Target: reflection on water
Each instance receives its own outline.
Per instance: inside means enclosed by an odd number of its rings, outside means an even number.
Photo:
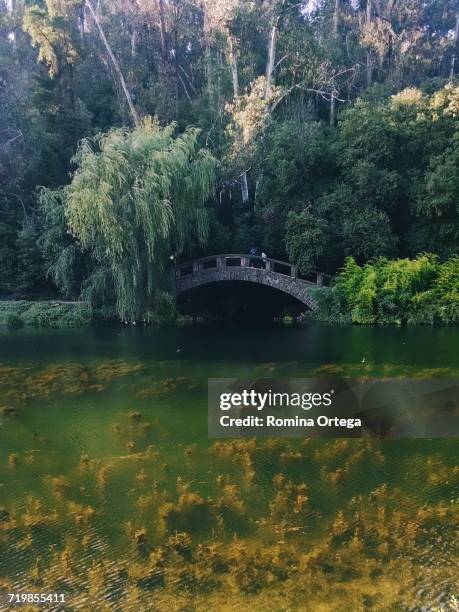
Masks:
[[[457,330],[312,327],[308,328],[259,330],[213,329],[109,330],[81,333],[2,333],[0,339],[0,590],[65,593],[68,609],[129,610],[242,610],[430,609],[435,605],[453,606],[452,597],[457,594],[459,466],[456,440],[377,441],[373,440],[249,440],[211,441],[207,439],[207,378],[222,376],[306,376],[310,375],[458,377]]]

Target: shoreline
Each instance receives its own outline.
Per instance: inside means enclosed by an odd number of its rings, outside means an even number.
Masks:
[[[89,304],[83,301],[74,301],[54,299],[42,300],[19,300],[0,300],[0,328],[7,328],[13,331],[24,327],[46,329],[63,329],[78,328],[82,329],[108,327],[132,327],[147,328],[152,326],[173,324],[178,327],[223,323],[226,319],[218,316],[208,317],[201,315],[178,314],[175,318],[169,318],[161,320],[148,322],[122,322],[114,315],[110,317],[99,310],[91,310]],[[330,321],[306,312],[297,316],[287,315],[272,318],[272,326],[302,326],[310,324],[317,324],[329,326],[377,328],[386,327],[394,328],[415,327],[457,327],[456,323],[426,323],[410,324],[403,322],[397,323],[379,323],[359,324],[348,321]]]

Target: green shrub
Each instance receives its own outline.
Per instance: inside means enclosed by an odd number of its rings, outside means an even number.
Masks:
[[[23,318],[26,324],[36,327],[49,328],[62,328],[81,327],[88,326],[91,321],[91,315],[88,306],[84,304],[66,304],[43,302],[37,302],[32,304],[28,310],[23,314]]]
[[[44,328],[66,328],[85,327],[90,325],[92,321],[92,314],[87,304],[79,303],[37,302],[19,301],[9,301],[7,302],[0,302],[0,324],[4,324],[13,329],[17,329],[23,325]]]
[[[459,257],[455,256],[442,263],[433,254],[422,254],[413,260],[405,259],[391,260],[379,258],[360,267],[352,257],[347,260],[345,266],[336,278],[332,287],[319,289],[315,293],[315,299],[318,307],[315,317],[320,320],[332,322],[342,322],[351,321],[357,324],[434,324],[438,323],[453,324],[459,322]]]

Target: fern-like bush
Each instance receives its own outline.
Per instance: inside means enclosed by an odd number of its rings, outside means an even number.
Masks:
[[[385,258],[379,258],[360,267],[353,258],[348,258],[343,269],[338,275],[333,285],[316,291],[315,298],[318,306],[317,319],[332,322],[350,322],[358,324],[434,324],[438,323],[453,324],[459,322],[459,256],[454,256],[441,264],[436,255],[422,254],[413,260],[405,259],[389,260]]]

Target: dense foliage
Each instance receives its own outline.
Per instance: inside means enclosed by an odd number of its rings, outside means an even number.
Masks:
[[[52,217],[58,207],[63,207],[63,215],[71,232],[79,241],[70,241],[63,251],[48,238],[46,229],[43,238],[47,245],[47,252],[50,258],[50,270],[58,286],[65,290],[74,270],[76,252],[89,253],[88,275],[82,281],[83,295],[92,304],[116,303],[117,314],[123,319],[135,321],[150,318],[168,306],[169,301],[164,267],[170,253],[181,254],[185,248],[191,249],[194,240],[196,244],[205,244],[208,232],[207,214],[204,205],[214,188],[215,161],[207,151],[197,149],[197,130],[188,130],[177,138],[173,137],[174,125],[161,129],[156,122],[146,121],[133,131],[116,129],[98,137],[95,143],[85,140],[81,142],[75,159],[78,167],[69,185],[59,190],[43,189],[40,196],[47,217]],[[47,223],[54,237],[53,218]]]
[[[459,13],[451,1],[333,0],[160,0],[156,1],[12,0],[0,4],[0,298],[90,298],[94,304],[127,319],[151,318],[171,306],[164,274],[171,256],[247,250],[256,243],[273,257],[290,258],[305,274],[314,267],[333,275],[351,255],[360,266],[375,258],[415,258],[420,253],[435,253],[442,262],[458,253],[459,151],[457,65]]]
[[[15,300],[11,301],[0,302],[0,325],[5,325],[12,329],[19,329],[25,325],[40,328],[70,328],[87,327],[93,319],[93,315],[87,305],[83,303],[50,302],[42,301]]]
[[[414,260],[405,259],[391,260],[382,257],[360,267],[352,257],[347,260],[343,270],[338,275],[332,287],[322,289],[317,292],[317,298],[320,306],[318,316],[327,321],[349,321],[360,324],[378,323],[382,324],[457,323],[459,319],[459,257],[455,256],[440,264],[434,255],[421,255]]]

